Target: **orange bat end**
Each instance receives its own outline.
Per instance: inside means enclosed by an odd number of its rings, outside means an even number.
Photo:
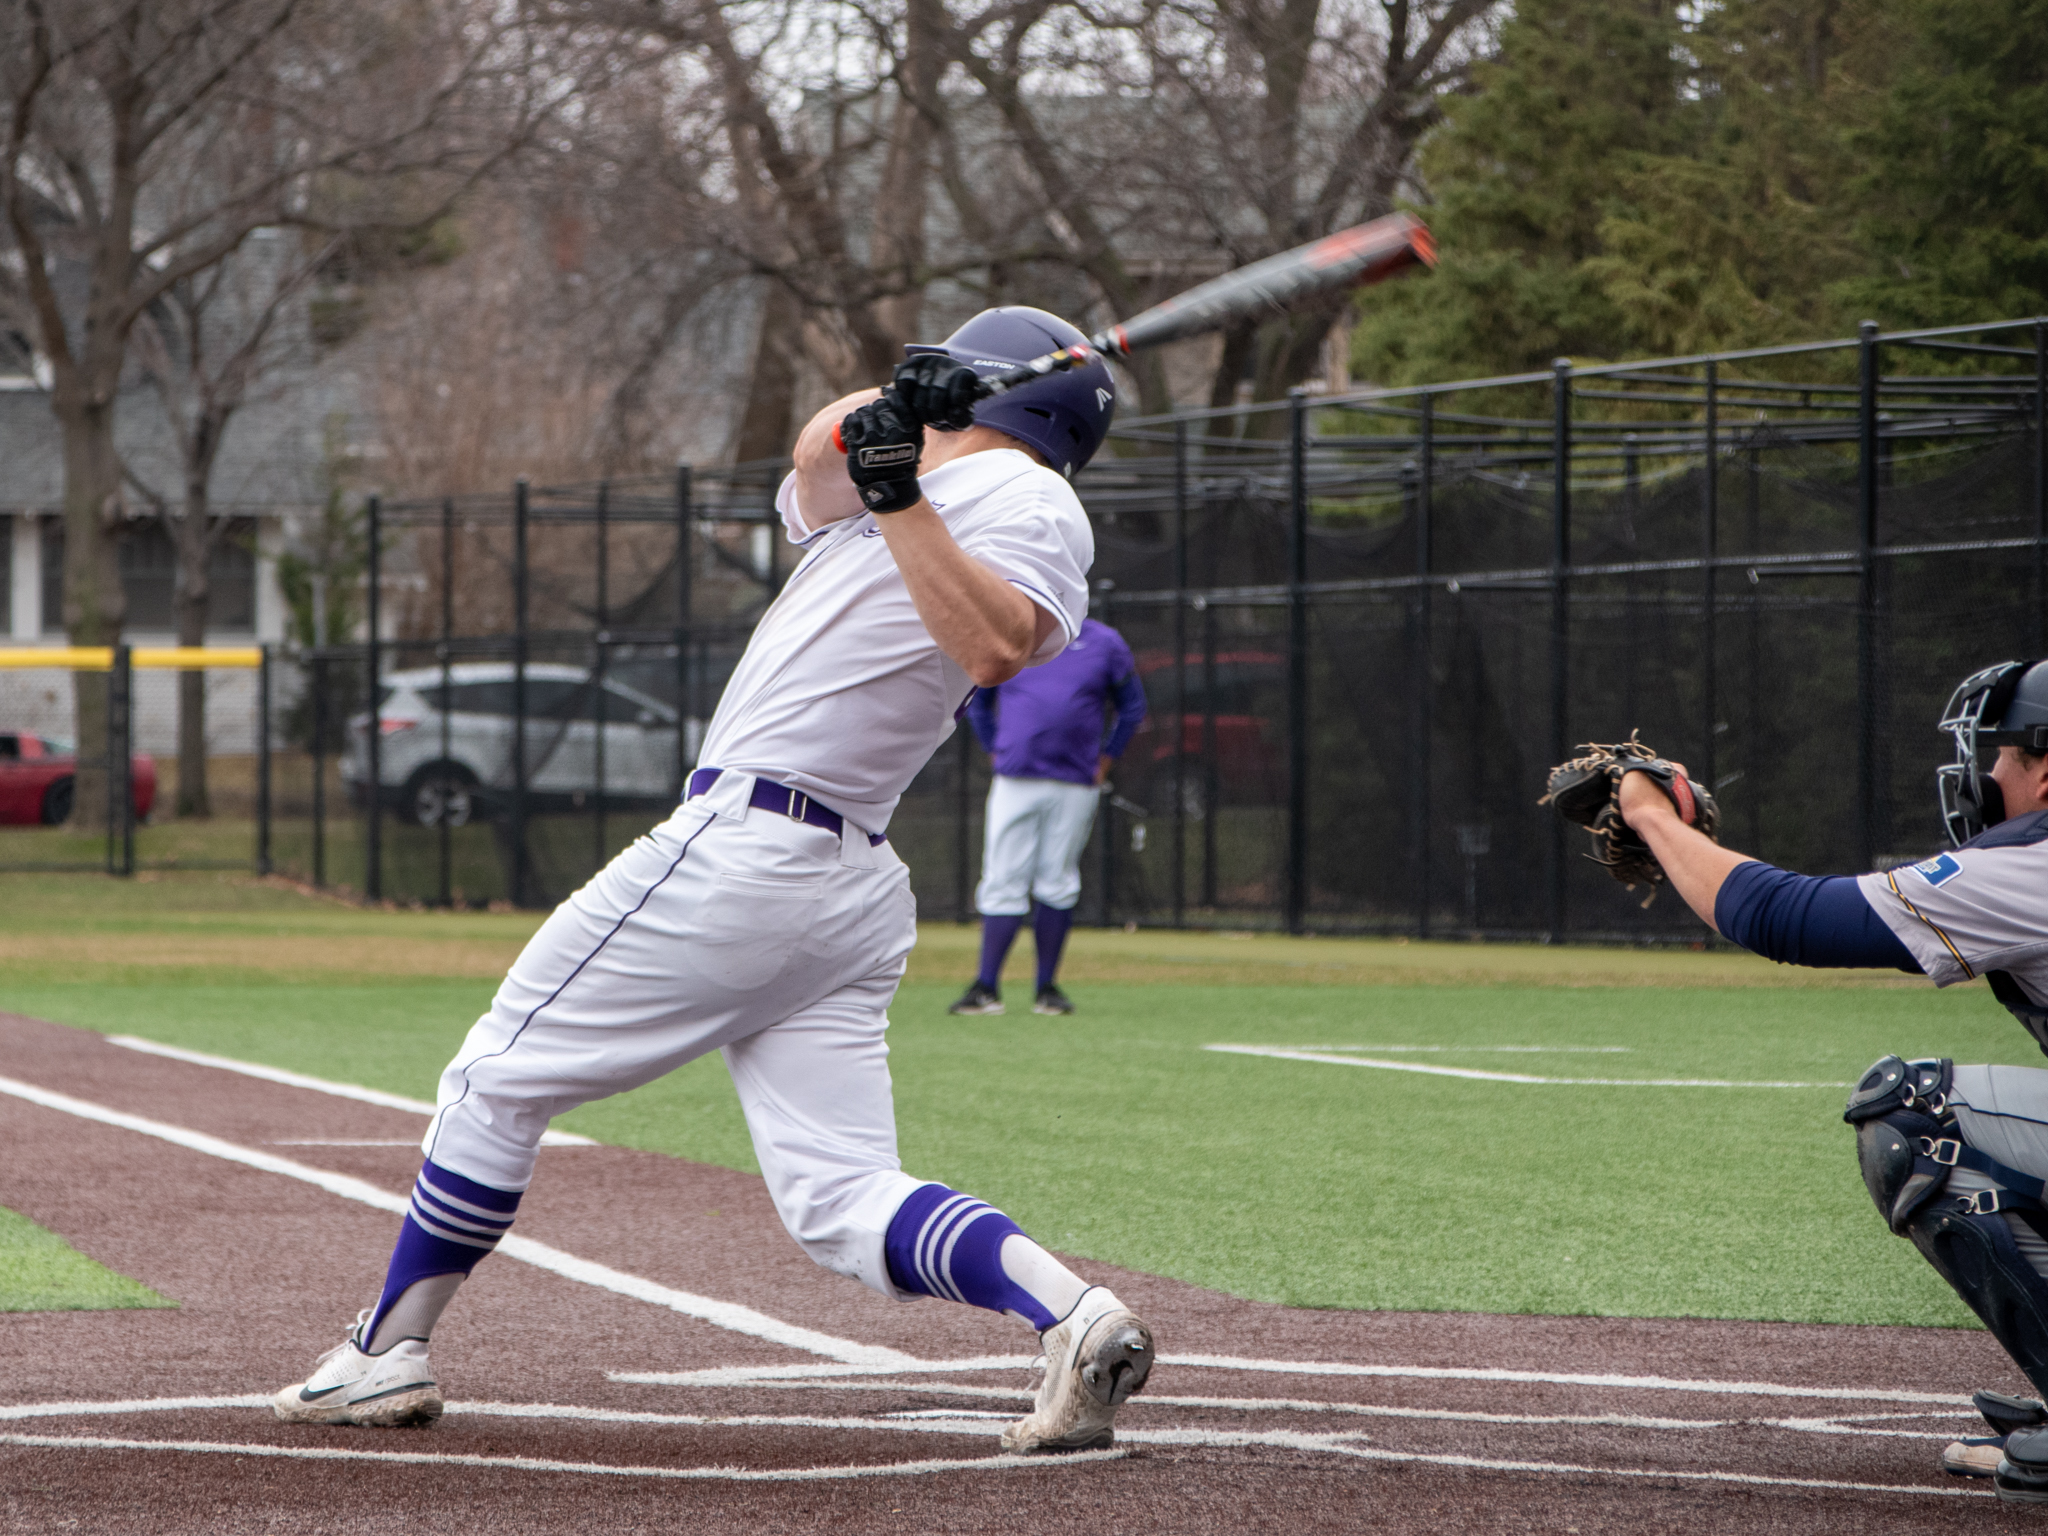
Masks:
[[[835,423],[831,432],[831,440],[835,450],[844,453],[846,449],[841,432],[840,424]]]

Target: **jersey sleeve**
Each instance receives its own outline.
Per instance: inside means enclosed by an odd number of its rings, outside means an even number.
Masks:
[[[1086,516],[1071,490],[1047,470],[1015,480],[994,494],[1003,500],[997,515],[979,519],[977,527],[960,540],[965,552],[1007,580],[1055,618],[1055,628],[1028,664],[1035,665],[1051,659],[1077,636],[1087,612],[1087,571],[1093,560],[1093,540]]]
[[[798,502],[795,471],[791,471],[785,477],[778,490],[775,505],[783,523],[789,541],[800,546],[808,545],[826,530],[809,528],[803,519]]]
[[[1103,755],[1115,758],[1121,757],[1147,714],[1147,701],[1142,681],[1127,642],[1110,630],[1116,644],[1116,658],[1109,671],[1117,712],[1116,720],[1102,749]]]
[[[1895,968],[1911,972],[1924,969],[1877,913],[1852,877],[1806,877],[1754,859],[1737,865],[1726,877],[1715,901],[1714,926],[1726,939],[1764,957],[1785,964],[1843,968]]]
[[[2048,985],[2048,841],[2015,845],[1967,846],[1909,866],[1863,875],[1858,882],[1873,907],[1939,986],[1968,981],[1992,969],[2012,972],[2038,996]]]

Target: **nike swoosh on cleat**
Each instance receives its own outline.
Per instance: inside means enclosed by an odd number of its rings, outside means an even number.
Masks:
[[[302,1386],[298,1394],[300,1402],[312,1402],[343,1389],[348,1383],[342,1383],[329,1388],[312,1391]]]

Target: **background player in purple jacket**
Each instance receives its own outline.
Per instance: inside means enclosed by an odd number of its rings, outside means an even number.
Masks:
[[[1073,1006],[1054,980],[1081,886],[1079,863],[1110,766],[1122,753],[1147,713],[1144,691],[1128,644],[1108,626],[1089,618],[1066,649],[1042,666],[1028,668],[998,687],[977,689],[967,709],[970,723],[996,766],[987,807],[984,864],[976,899],[984,923],[979,975],[950,1013],[984,1015],[1002,1014],[999,979],[1006,956],[1033,904],[1037,967],[1034,1013],[1071,1014]],[[1113,704],[1117,719],[1105,738],[1105,713]]]

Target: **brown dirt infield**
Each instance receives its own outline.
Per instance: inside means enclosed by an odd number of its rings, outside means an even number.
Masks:
[[[1300,1311],[1077,1260],[1149,1317],[1164,1355],[1148,1389],[1122,1416],[1120,1455],[1017,1463],[997,1456],[996,1430],[1021,1407],[1031,1378],[1021,1366],[959,1371],[948,1362],[1030,1353],[1032,1340],[1013,1320],[934,1302],[896,1305],[812,1267],[783,1234],[755,1177],[605,1146],[547,1148],[516,1231],[591,1263],[911,1360],[860,1375],[830,1355],[697,1318],[500,1255],[483,1264],[436,1336],[435,1359],[451,1410],[433,1429],[383,1432],[282,1426],[251,1399],[299,1376],[375,1292],[397,1218],[292,1177],[0,1092],[0,1201],[178,1302],[179,1310],[0,1315],[0,1531],[13,1532],[658,1532],[1080,1531],[1813,1532],[2034,1529],[2041,1517],[1937,1471],[1939,1445],[1973,1422],[1956,1401],[1976,1386],[2025,1389],[2001,1351],[1983,1334],[1780,1324]],[[415,1168],[419,1116],[120,1049],[89,1033],[0,1015],[0,1075],[31,1087],[403,1193]],[[681,1384],[617,1379],[721,1369],[722,1379]]]

